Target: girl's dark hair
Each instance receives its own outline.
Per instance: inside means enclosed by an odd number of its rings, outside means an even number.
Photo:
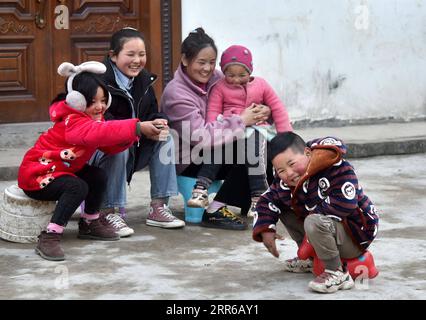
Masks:
[[[284,133],[279,133],[273,138],[269,144],[268,149],[268,156],[271,161],[279,154],[285,151],[290,147],[294,152],[299,153],[303,153],[305,149],[306,145],[305,141],[298,135],[293,132],[282,132]]]
[[[214,41],[211,37],[206,34],[203,28],[200,27],[195,30],[190,32],[188,36],[183,40],[181,47],[181,54],[184,54],[186,58],[191,61],[196,57],[201,50],[207,47],[212,47],[217,56],[218,51]]]
[[[96,74],[88,72],[81,72],[74,77],[72,85],[73,90],[81,93],[84,97],[87,103],[87,107],[91,105],[92,101],[96,95],[99,87],[103,88],[104,95],[106,99],[107,104],[109,97],[107,88],[105,84],[100,77]],[[52,105],[55,102],[65,100],[66,96],[68,92],[67,88],[67,84],[68,78],[65,82],[65,93],[61,93],[52,101]]]
[[[66,93],[64,92],[59,93],[53,100],[52,100],[50,104],[52,104],[56,102],[65,100],[66,98]]]
[[[141,32],[133,28],[128,27],[120,30],[114,33],[111,38],[110,45],[110,50],[114,52],[113,53],[114,55],[118,55],[121,50],[123,49],[124,44],[128,41],[133,38],[139,38],[143,41],[145,42],[144,38]]]

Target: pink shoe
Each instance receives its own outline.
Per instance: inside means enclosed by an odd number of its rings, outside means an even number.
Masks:
[[[146,223],[148,226],[152,226],[164,228],[180,228],[185,226],[185,222],[175,217],[172,213],[169,207],[165,204],[156,206],[151,205],[148,217],[147,218]]]

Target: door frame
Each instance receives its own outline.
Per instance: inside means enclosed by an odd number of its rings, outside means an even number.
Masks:
[[[151,53],[148,59],[148,65],[149,71],[160,76],[161,80],[156,82],[154,88],[158,99],[160,99],[163,89],[172,78],[181,61],[181,55],[180,50],[182,38],[182,23],[181,19],[182,15],[182,9],[181,0],[142,0],[141,5],[148,9],[149,17],[143,20],[142,27],[142,32],[151,40],[151,44],[147,44],[151,49]],[[152,43],[153,39],[160,39],[160,43],[156,44]],[[159,48],[158,52],[152,48]]]

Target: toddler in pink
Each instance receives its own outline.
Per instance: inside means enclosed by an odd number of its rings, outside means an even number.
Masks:
[[[220,65],[225,77],[221,80],[213,87],[209,97],[207,113],[207,122],[215,121],[220,114],[226,117],[236,114],[241,114],[244,109],[254,104],[262,104],[270,107],[277,132],[293,131],[286,108],[285,107],[273,89],[263,78],[251,76],[253,69],[252,54],[246,47],[238,45],[233,45],[224,51],[221,58]]]
[[[266,165],[265,161],[266,140],[271,140],[277,132],[293,131],[286,109],[270,85],[263,78],[251,76],[253,69],[252,54],[245,46],[233,45],[224,51],[221,57],[220,65],[225,77],[216,83],[209,94],[206,122],[220,121],[224,117],[229,117],[235,114],[240,115],[245,109],[254,105],[265,105],[270,107],[275,128],[271,124],[266,123],[246,128],[245,157],[245,163],[249,170],[249,184],[252,203],[248,216],[254,216],[256,203],[259,197],[268,187],[266,179]],[[203,164],[198,173],[197,180],[192,193],[192,197],[188,202],[189,207],[204,207],[208,205],[208,188],[218,173],[223,164]]]

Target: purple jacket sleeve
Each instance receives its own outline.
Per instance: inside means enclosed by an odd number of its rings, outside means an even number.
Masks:
[[[219,86],[215,85],[212,89],[210,93],[208,102],[207,113],[206,122],[209,123],[216,121],[219,114],[223,114],[223,105],[224,101],[223,97],[223,93]]]

